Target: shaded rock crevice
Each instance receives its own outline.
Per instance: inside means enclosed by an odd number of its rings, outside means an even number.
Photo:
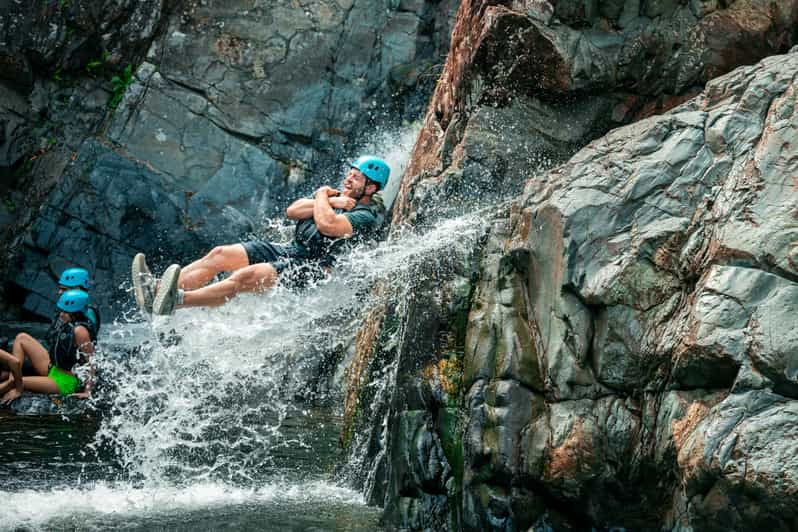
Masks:
[[[0,270],[4,287],[17,282],[5,275],[9,261],[27,268],[27,261],[14,257],[28,235],[63,172],[72,164],[84,139],[101,131],[109,115],[111,103],[122,88],[112,77],[124,78],[127,65],[137,64],[151,43],[165,27],[164,20],[177,8],[178,2],[154,0],[143,2],[8,2],[0,20],[0,126],[0,175],[6,185],[0,205],[0,231],[2,244],[9,252],[0,259]],[[35,305],[22,309],[3,304],[0,313],[36,312]],[[53,256],[53,267],[62,268],[65,263]],[[49,293],[32,296],[36,300],[53,296]]]

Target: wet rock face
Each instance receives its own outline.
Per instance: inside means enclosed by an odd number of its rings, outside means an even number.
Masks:
[[[728,2],[597,2],[536,0],[532,1],[464,1],[454,28],[449,56],[437,87],[399,197],[396,221],[419,223],[436,215],[446,194],[470,188],[470,192],[456,197],[470,206],[477,195],[487,201],[500,196],[499,190],[519,185],[542,169],[563,161],[588,142],[613,128],[670,108],[697,94],[707,81],[742,64],[752,64],[770,54],[784,52],[797,41],[798,4],[792,1],[776,4],[763,0]],[[486,113],[497,117],[492,127],[508,140],[494,146],[470,132],[485,122],[479,118]]]
[[[464,528],[523,529],[543,516],[521,513],[524,499],[537,499],[555,515],[565,500],[574,513],[559,520],[636,528],[689,527],[697,530],[769,528],[788,531],[798,524],[795,508],[798,471],[795,418],[795,355],[798,345],[791,318],[798,303],[798,273],[789,259],[798,234],[790,183],[798,173],[791,147],[798,125],[795,107],[798,50],[713,80],[700,96],[665,114],[611,132],[541,179],[531,181],[505,221],[495,224],[482,259],[482,273],[470,314],[465,356],[463,519]]]
[[[797,171],[788,146],[798,124],[794,111],[798,53],[773,57],[710,82],[701,96],[667,113],[615,131],[585,148],[541,182],[530,182],[521,201],[522,213],[532,221],[506,240],[529,253],[526,309],[533,317],[535,340],[546,375],[549,426],[556,426],[555,405],[581,420],[586,416],[570,409],[570,400],[629,397],[612,422],[570,433],[581,469],[598,460],[615,471],[605,478],[598,469],[580,480],[579,471],[548,461],[541,477],[546,492],[558,491],[561,476],[576,489],[588,482],[595,492],[570,494],[573,499],[590,502],[587,514],[593,522],[651,526],[622,508],[613,513],[611,502],[596,494],[616,489],[611,481],[623,478],[646,494],[655,488],[641,472],[647,469],[675,475],[672,500],[658,502],[659,526],[690,526],[700,529],[761,527],[792,529],[798,517],[794,512],[779,512],[777,519],[758,510],[758,496],[777,505],[794,498],[798,464],[789,456],[796,451],[788,418],[793,407],[794,383],[788,355],[798,347],[789,321],[778,316],[796,306],[796,271],[786,266],[792,243],[798,235],[792,219],[793,198],[779,192]],[[681,393],[702,390],[679,412],[662,413],[665,390]],[[645,433],[654,415],[672,426],[671,435]],[[594,442],[625,438],[614,455],[594,450]],[[573,340],[587,332],[584,315],[594,330],[589,345]],[[543,456],[555,456],[563,447],[551,439]],[[644,449],[669,447],[673,450],[650,457]],[[652,503],[643,496],[629,503],[642,509]],[[766,452],[780,460],[778,481],[773,477],[776,466]],[[746,475],[735,473],[734,463],[746,463]],[[584,368],[580,378],[569,373],[565,368]]]
[[[173,2],[158,0],[132,1],[86,1],[82,0],[31,2],[17,2],[11,0],[2,2],[3,15],[0,19],[0,79],[17,88],[31,88],[42,75],[42,70],[51,67],[60,68],[64,73],[84,68],[91,59],[100,59],[114,64],[132,57],[147,48],[157,29],[162,11]],[[101,57],[103,50],[107,55]]]
[[[413,353],[412,344],[397,344],[405,359],[398,369],[388,428],[406,427],[411,411],[415,435],[437,434],[452,470],[448,478],[425,474],[434,446],[413,447],[399,438],[382,451],[398,461],[378,470],[386,485],[386,518],[397,527],[421,528],[443,522],[421,523],[409,509],[425,506],[459,530],[585,529],[619,526],[631,529],[795,529],[798,525],[795,407],[797,340],[789,317],[798,303],[794,182],[798,49],[711,79],[741,62],[752,62],[792,44],[798,4],[758,2],[464,2],[458,14],[450,53],[402,186],[394,222],[423,224],[503,198],[498,183],[518,185],[520,196],[501,206],[481,249],[462,352],[462,382],[454,405],[427,393],[423,407],[408,398],[427,374],[405,360],[416,359],[423,368],[432,363],[429,347]],[[407,327],[427,331],[448,327],[445,314]],[[472,185],[478,193],[461,195],[449,211],[438,202]],[[512,162],[533,160],[546,141],[552,155],[535,166]],[[443,410],[458,420],[455,432],[446,431],[437,414]],[[593,93],[594,115],[577,106],[586,89]],[[587,143],[609,124],[635,121]],[[557,168],[541,171],[571,150],[577,152]],[[652,112],[682,102],[671,110],[651,117]],[[513,142],[495,142],[506,131]],[[434,391],[439,381],[431,377],[426,384]],[[545,62],[532,60],[541,49]]]
[[[288,203],[322,183],[337,184],[346,159],[366,142],[375,140],[375,131],[386,125],[418,117],[440,57],[447,50],[450,21],[457,1],[353,2],[320,1],[183,2],[178,7],[143,1],[126,9],[96,6],[91,10],[80,2],[48,4],[45,22],[63,15],[67,22],[43,43],[35,16],[39,11],[20,12],[21,22],[7,25],[1,29],[16,38],[23,39],[15,33],[29,27],[36,35],[15,46],[30,49],[21,65],[10,65],[0,76],[21,78],[20,86],[1,85],[13,98],[0,102],[8,107],[7,130],[30,132],[35,95],[50,103],[60,86],[37,70],[39,52],[75,46],[70,39],[83,27],[115,27],[112,37],[81,40],[81,46],[92,46],[78,61],[52,59],[52,68],[72,68],[84,73],[81,87],[90,88],[93,77],[85,75],[85,56],[95,51],[105,64],[139,45],[143,59],[129,78],[129,84],[115,111],[106,116],[108,98],[121,94],[106,80],[96,80],[104,97],[82,131],[70,130],[70,142],[55,143],[53,164],[46,166],[37,162],[38,174],[50,174],[50,186],[59,185],[26,208],[27,223],[10,231],[9,247],[17,251],[9,272],[14,294],[27,310],[48,316],[52,300],[51,287],[64,264],[86,266],[97,280],[95,296],[107,310],[117,311],[128,297],[117,288],[129,277],[127,261],[137,250],[150,254],[157,268],[178,260],[193,259],[216,244],[238,242],[260,230],[264,217],[281,214]],[[29,156],[35,135],[0,138],[0,152],[9,154],[5,165],[17,169],[20,155]],[[30,83],[11,66],[37,74]],[[65,107],[66,114],[86,105],[76,94],[75,107]],[[130,180],[127,187],[119,182],[120,175]],[[95,138],[82,142],[102,125]],[[105,26],[91,20],[109,18]]]
[[[74,0],[35,2],[1,2],[0,13],[0,177],[0,241],[5,250],[18,251],[45,200],[54,189],[67,165],[74,160],[83,140],[98,130],[117,97],[124,91],[124,83],[111,79],[125,76],[125,66],[137,63],[156,35],[168,10],[176,3],[169,1],[116,1],[112,2]],[[52,257],[53,271],[41,270],[42,262],[37,260],[17,262],[15,268],[30,269],[23,274],[29,278],[40,272],[42,282],[26,308],[45,317],[51,310],[54,293],[42,291],[51,287],[63,267],[72,264],[89,265],[82,248],[78,254]],[[8,276],[4,273],[0,309],[3,314],[15,309],[29,297],[32,286],[7,285]],[[0,273],[6,272],[13,253],[5,253],[0,259]],[[46,300],[46,310],[38,307],[38,300]]]
[[[174,2],[158,0],[136,1],[74,1],[16,2],[8,0],[0,6],[0,169],[15,168],[23,158],[61,149],[75,151],[83,138],[94,132],[105,115],[107,100],[112,89],[109,78],[146,51],[156,34],[165,12]]]

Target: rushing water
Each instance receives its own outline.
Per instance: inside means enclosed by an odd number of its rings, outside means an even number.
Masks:
[[[69,417],[25,417],[0,414],[0,529],[151,530],[241,529],[266,530],[378,530],[379,509],[367,507],[361,494],[338,484],[331,473],[341,457],[338,444],[340,427],[341,373],[352,350],[355,333],[374,297],[371,288],[377,279],[407,285],[416,265],[456,246],[473,246],[484,225],[476,214],[440,223],[425,235],[408,233],[342,258],[333,277],[301,292],[279,287],[263,295],[245,295],[218,309],[190,309],[146,322],[133,312],[104,328],[95,362],[104,384],[95,394],[85,415]]]
[[[379,509],[366,507],[361,494],[336,484],[331,473],[339,456],[338,441],[340,426],[338,375],[363,314],[373,296],[369,289],[378,278],[406,284],[415,266],[454,245],[471,246],[482,228],[476,216],[443,222],[422,237],[411,233],[344,258],[331,279],[300,293],[279,287],[265,295],[244,296],[218,309],[191,309],[143,323],[120,322],[108,326],[101,342],[104,347],[94,358],[105,383],[92,400],[98,409],[69,419],[3,416],[0,421],[3,485],[0,489],[0,529],[146,529],[377,530]]]
[[[86,450],[93,440],[97,422],[88,417],[65,420],[57,418],[16,418],[0,416],[0,435],[4,444],[0,459],[4,468],[5,486],[1,492],[0,527],[4,530],[24,529],[65,530],[216,530],[225,529],[248,530],[375,530],[378,516],[376,509],[364,507],[360,495],[332,484],[322,466],[331,454],[323,431],[305,439],[319,453],[298,453],[299,467],[305,467],[305,480],[293,481],[274,475],[255,487],[236,486],[230,483],[186,480],[180,483],[136,482],[125,480],[120,467],[109,457],[104,461]],[[314,416],[330,421],[322,411]]]
[[[0,420],[0,478],[0,529],[170,529],[372,530],[377,527],[378,510],[365,507],[361,495],[335,484],[330,473],[338,456],[339,415],[327,402],[306,394],[307,377],[318,373],[317,364],[339,333],[337,316],[357,299],[354,295],[344,298],[343,308],[326,286],[302,294],[280,289],[264,297],[245,297],[222,309],[188,311],[150,323],[109,325],[95,360],[105,384],[93,397],[98,410],[71,419],[3,416]]]

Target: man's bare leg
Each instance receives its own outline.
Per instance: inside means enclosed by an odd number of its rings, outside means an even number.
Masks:
[[[243,245],[239,244],[214,247],[209,253],[200,259],[182,268],[178,281],[178,287],[184,290],[196,290],[206,286],[218,273],[234,271],[249,266],[249,258]]]
[[[195,290],[185,291],[183,295],[183,302],[178,308],[187,307],[206,306],[210,307],[222,305],[238,294],[244,292],[264,292],[273,286],[277,280],[279,274],[270,263],[261,263],[239,269],[228,278],[217,283]]]

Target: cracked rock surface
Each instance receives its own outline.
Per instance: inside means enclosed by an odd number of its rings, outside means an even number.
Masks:
[[[634,530],[792,530],[798,527],[798,443],[795,413],[798,342],[791,319],[798,302],[795,139],[798,48],[793,50],[796,2],[494,2],[471,1],[461,4],[448,57],[402,186],[394,223],[435,224],[437,216],[483,209],[489,229],[478,251],[432,288],[420,282],[405,317],[383,329],[390,339],[374,347],[373,361],[394,360],[394,391],[379,413],[389,430],[417,436],[371,440],[377,480],[370,479],[371,495],[386,506],[386,520],[398,529],[537,530],[629,529]],[[510,202],[499,189],[517,185]],[[443,210],[441,202],[462,190]]]
[[[172,262],[195,258],[215,245],[241,241],[261,230],[265,218],[278,214],[287,204],[321,184],[335,184],[347,159],[375,137],[376,129],[419,118],[434,73],[448,44],[449,28],[457,1],[244,0],[231,2],[203,1],[132,3],[128,11],[110,6],[52,2],[41,13],[31,6],[16,9],[14,23],[0,26],[9,40],[24,41],[16,48],[28,50],[20,64],[0,61],[0,78],[20,78],[24,83],[0,82],[0,92],[12,95],[0,103],[0,120],[12,134],[0,138],[0,164],[14,173],[25,169],[41,133],[30,122],[37,86],[59,91],[53,72],[36,70],[42,51],[49,51],[79,34],[72,20],[85,12],[128,21],[117,29],[120,42],[140,44],[131,82],[115,111],[105,107],[110,94],[101,92],[94,119],[82,130],[71,130],[68,142],[41,140],[55,162],[45,167],[33,156],[34,176],[19,180],[18,186],[34,188],[46,180],[46,193],[25,207],[25,219],[0,211],[0,223],[7,223],[6,245],[15,252],[9,265],[7,282],[25,310],[47,316],[51,312],[56,277],[67,263],[89,268],[96,282],[95,300],[113,313],[129,305],[129,297],[117,287],[129,277],[129,260],[138,250],[149,254],[157,270]],[[84,62],[95,55],[111,61],[117,48],[114,40],[88,42],[92,50],[73,63],[50,63],[78,78],[69,82],[91,84]],[[30,47],[19,33],[51,22],[58,30],[49,42],[33,35]],[[75,105],[47,108],[54,117],[72,117],[83,100],[78,87],[71,92]],[[108,81],[97,79],[97,85],[109,89]]]

